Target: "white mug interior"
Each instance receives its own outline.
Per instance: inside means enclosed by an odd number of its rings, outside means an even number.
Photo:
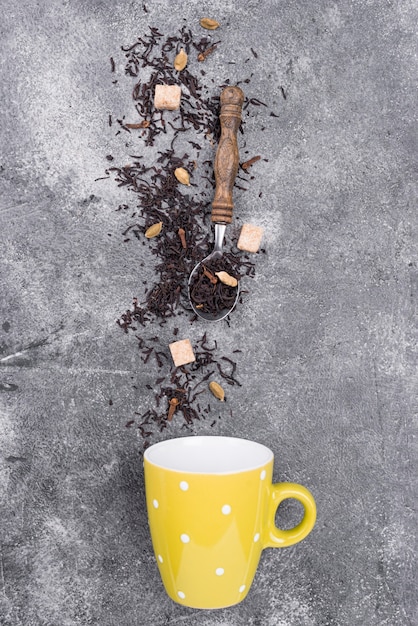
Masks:
[[[217,436],[193,436],[166,440],[153,445],[145,451],[144,458],[154,465],[172,471],[207,474],[224,474],[248,471],[264,466],[273,459],[273,452],[262,444],[252,441],[238,438]]]

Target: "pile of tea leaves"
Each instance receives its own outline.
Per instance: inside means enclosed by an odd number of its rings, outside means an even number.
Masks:
[[[199,157],[208,141],[215,147],[220,135],[219,111],[221,89],[229,84],[228,80],[216,89],[216,95],[210,95],[207,85],[202,85],[199,78],[186,68],[179,73],[173,66],[174,55],[183,48],[189,56],[193,50],[197,54],[219,44],[206,35],[196,39],[190,29],[184,25],[176,35],[166,37],[156,28],[152,27],[149,32],[130,45],[121,48],[125,58],[125,75],[137,79],[131,93],[140,119],[129,122],[123,116],[117,120],[118,132],[136,132],[145,146],[153,146],[157,138],[169,143],[152,162],[145,160],[143,155],[129,155],[129,164],[108,167],[106,173],[114,178],[118,185],[126,188],[137,196],[137,206],[133,212],[129,205],[120,205],[118,210],[130,214],[130,222],[123,231],[124,240],[127,244],[133,238],[143,242],[146,231],[154,224],[162,223],[161,234],[150,242],[151,253],[157,257],[155,268],[158,281],[147,293],[144,301],[122,314],[119,323],[126,331],[131,315],[143,324],[154,319],[161,321],[179,313],[181,309],[192,310],[188,302],[187,280],[192,270],[209,252],[213,244],[210,216],[214,187],[213,159],[201,162]],[[181,108],[175,112],[155,109],[153,103],[155,84],[182,84]],[[254,261],[236,249],[234,264],[238,274],[254,275]],[[183,168],[192,177],[190,186],[179,185],[174,173],[179,168]],[[179,140],[183,147],[186,142],[190,150],[177,153],[176,147]],[[259,106],[261,101],[251,98],[244,106]],[[247,168],[242,168],[242,180],[248,180]],[[199,183],[193,180],[194,173],[199,174]],[[115,62],[111,57],[111,69],[115,70]],[[198,193],[184,193],[184,189],[192,192],[197,189]],[[183,242],[178,233],[182,231],[184,235]],[[202,76],[206,75],[205,70],[199,70]]]
[[[188,301],[188,279],[193,269],[213,248],[213,232],[210,215],[215,183],[213,169],[214,152],[220,136],[219,112],[221,90],[230,82],[211,88],[217,94],[211,95],[208,85],[186,68],[179,72],[173,68],[173,57],[183,48],[188,55],[194,53],[204,60],[209,52],[214,53],[221,41],[213,41],[210,34],[197,37],[184,25],[177,34],[167,37],[154,27],[130,45],[121,48],[125,60],[124,73],[128,80],[135,80],[132,97],[138,118],[127,120],[125,114],[115,120],[109,115],[109,127],[117,127],[116,134],[131,133],[143,149],[129,156],[129,164],[115,165],[112,154],[106,157],[111,164],[106,170],[107,176],[132,193],[135,205],[122,204],[116,209],[128,221],[121,234],[126,244],[148,245],[150,253],[155,259],[155,282],[151,286],[145,283],[143,298],[133,298],[132,306],[120,315],[117,324],[125,333],[134,332],[142,357],[148,367],[171,368],[171,374],[157,375],[153,388],[156,407],[138,415],[126,425],[136,424],[147,446],[154,427],[161,431],[174,419],[182,415],[185,428],[190,428],[192,423],[209,413],[209,405],[201,406],[197,400],[205,388],[196,389],[215,373],[222,378],[226,374],[219,364],[221,360],[233,367],[227,384],[239,384],[235,378],[236,363],[226,356],[216,357],[217,345],[208,348],[206,332],[196,347],[196,363],[174,370],[166,347],[156,350],[156,338],[136,334],[140,325],[144,329],[155,323],[162,325],[179,315],[189,315],[191,323],[198,321]],[[181,108],[177,111],[156,110],[153,103],[156,84],[182,85]],[[227,255],[236,277],[253,276],[255,272],[254,258],[236,248]],[[174,415],[168,420],[164,400],[175,397],[178,401]],[[174,173],[180,168],[188,173],[190,185],[180,184]],[[244,109],[264,104],[253,98],[245,100]],[[238,179],[250,181],[248,168],[242,166]],[[200,154],[208,149],[209,142],[211,159],[201,161]],[[112,74],[117,70],[113,56],[110,60]],[[200,68],[200,78],[207,74]],[[250,78],[239,82],[248,83]]]
[[[156,27],[151,27],[149,33],[139,38],[132,44],[121,48],[125,55],[125,75],[138,79],[133,88],[132,95],[139,118],[138,124],[146,146],[154,145],[156,137],[161,133],[166,134],[170,127],[177,133],[192,130],[196,133],[204,133],[207,137],[212,136],[215,142],[219,138],[220,128],[218,116],[219,102],[219,95],[210,96],[207,89],[202,86],[198,78],[186,68],[179,72],[173,68],[173,57],[183,48],[188,55],[193,51],[200,53],[221,42],[211,43],[210,37],[206,35],[196,39],[191,30],[184,25],[175,36],[165,37]],[[154,91],[157,84],[173,85],[178,83],[182,88],[181,106],[176,118],[166,121],[164,110],[156,110],[153,103]],[[122,117],[116,120],[121,130],[130,131],[133,126]],[[205,77],[205,71],[201,69],[201,75]],[[111,58],[112,70],[115,62]],[[146,80],[142,76],[147,76]]]
[[[196,341],[193,347],[196,359],[192,364],[175,368],[171,366],[165,347],[158,336],[147,338],[137,335],[138,345],[143,363],[150,366],[152,361],[157,370],[157,377],[153,385],[147,383],[146,387],[154,394],[154,407],[135,412],[135,417],[126,423],[127,428],[137,427],[143,439],[143,449],[147,448],[151,443],[151,438],[168,427],[171,421],[182,418],[182,430],[192,431],[194,422],[207,418],[213,411],[213,406],[209,400],[208,383],[215,378],[226,385],[235,386],[241,386],[240,382],[236,377],[237,364],[234,359],[216,354],[218,348],[216,340],[210,344],[206,332]],[[170,407],[174,400],[176,410],[171,414]],[[210,427],[216,426],[217,419],[212,419]],[[233,353],[240,353],[241,349],[235,349]],[[214,402],[218,402],[212,395]]]
[[[208,259],[200,264],[191,275],[189,286],[189,290],[190,298],[195,308],[201,312],[209,314],[213,319],[225,311],[231,311],[238,296],[238,285],[240,276],[239,271],[239,263],[233,263],[236,257],[229,253],[224,253],[222,258]],[[227,276],[227,281],[221,278]],[[237,270],[235,270],[235,265],[238,265]]]

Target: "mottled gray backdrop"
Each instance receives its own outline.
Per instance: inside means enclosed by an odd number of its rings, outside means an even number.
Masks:
[[[163,2],[119,0],[2,0],[1,5],[1,89],[0,236],[1,241],[0,400],[0,623],[4,626],[183,626],[411,626],[418,623],[416,579],[417,417],[417,235],[417,40],[418,6],[414,0],[330,0]],[[134,334],[124,335],[114,322],[153,277],[155,258],[136,240],[124,244],[122,232],[129,224],[129,215],[116,211],[120,203],[135,205],[135,198],[104,175],[108,153],[122,166],[132,153],[155,158],[136,134],[117,133],[107,117],[133,116],[132,80],[124,75],[123,45],[129,45],[155,25],[167,37],[186,23],[198,36],[203,15],[220,21],[218,50],[205,61],[203,82],[214,96],[222,82],[252,79],[243,85],[247,98],[257,98],[268,105],[249,108],[239,146],[243,155],[264,157],[252,167],[248,190],[235,189],[236,219],[265,227],[264,254],[256,255],[256,278],[247,281],[248,296],[228,324],[191,324],[187,315],[144,331],[147,336],[158,334],[163,345],[173,340],[173,326],[179,327],[179,338],[199,339],[205,330],[221,355],[235,355],[240,386],[228,387],[228,401],[194,426],[193,433],[243,436],[269,445],[275,453],[275,480],[292,480],[306,485],[317,499],[318,521],[310,537],[290,549],[264,551],[252,589],[243,603],[225,610],[201,611],[180,607],[165,596],[153,555],[146,518],[139,430],[124,424],[154,403],[155,366],[143,364]],[[290,502],[281,507],[277,523],[294,524],[300,511]],[[184,434],[180,417],[153,440]],[[213,159],[214,147],[203,137],[201,159]],[[198,193],[203,180],[197,168],[191,193]],[[197,74],[201,68],[194,56],[188,67]]]

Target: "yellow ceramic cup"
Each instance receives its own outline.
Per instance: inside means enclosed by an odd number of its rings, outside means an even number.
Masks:
[[[155,556],[166,591],[172,600],[189,607],[207,609],[221,608],[236,604],[245,598],[252,583],[262,551],[265,547],[285,547],[297,543],[307,536],[315,524],[316,510],[315,502],[310,492],[301,485],[290,483],[272,484],[273,452],[263,445],[248,440],[228,437],[194,436],[163,441],[152,446],[144,452],[144,466],[148,515]],[[280,503],[287,498],[296,498],[304,506],[304,517],[297,526],[289,530],[281,530],[275,526],[275,513]]]

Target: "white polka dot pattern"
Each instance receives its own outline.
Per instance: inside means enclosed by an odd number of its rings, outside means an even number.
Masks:
[[[239,602],[244,598],[251,584],[252,577],[251,573],[239,568],[235,560],[231,559],[228,551],[221,550],[214,544],[212,553],[208,559],[201,549],[200,542],[202,529],[198,526],[201,517],[193,513],[206,506],[207,517],[213,517],[213,523],[219,526],[219,532],[231,534],[233,545],[236,533],[240,534],[239,541],[246,541],[248,552],[257,555],[263,546],[262,537],[263,527],[258,513],[246,521],[246,527],[240,524],[243,506],[241,498],[233,491],[218,492],[207,502],[200,494],[199,482],[185,472],[175,475],[169,486],[168,497],[166,486],[160,491],[159,484],[153,485],[154,489],[149,489],[148,504],[156,512],[149,516],[151,523],[156,525],[158,531],[163,527],[172,507],[183,514],[176,519],[181,522],[176,531],[172,526],[168,540],[175,543],[177,547],[171,545],[165,546],[157,539],[154,553],[158,569],[171,597],[184,606],[197,605],[201,600],[195,599],[200,596],[222,594],[231,595],[231,602]],[[199,576],[201,571],[207,582],[206,589],[196,591],[194,586],[191,587],[172,577],[179,559],[191,564],[190,568]],[[255,468],[251,478],[257,498],[265,497],[267,475],[272,476],[268,465]],[[212,538],[211,529],[209,525],[203,537],[209,542]],[[240,585],[240,579],[248,581]],[[215,602],[212,597],[208,602]]]

